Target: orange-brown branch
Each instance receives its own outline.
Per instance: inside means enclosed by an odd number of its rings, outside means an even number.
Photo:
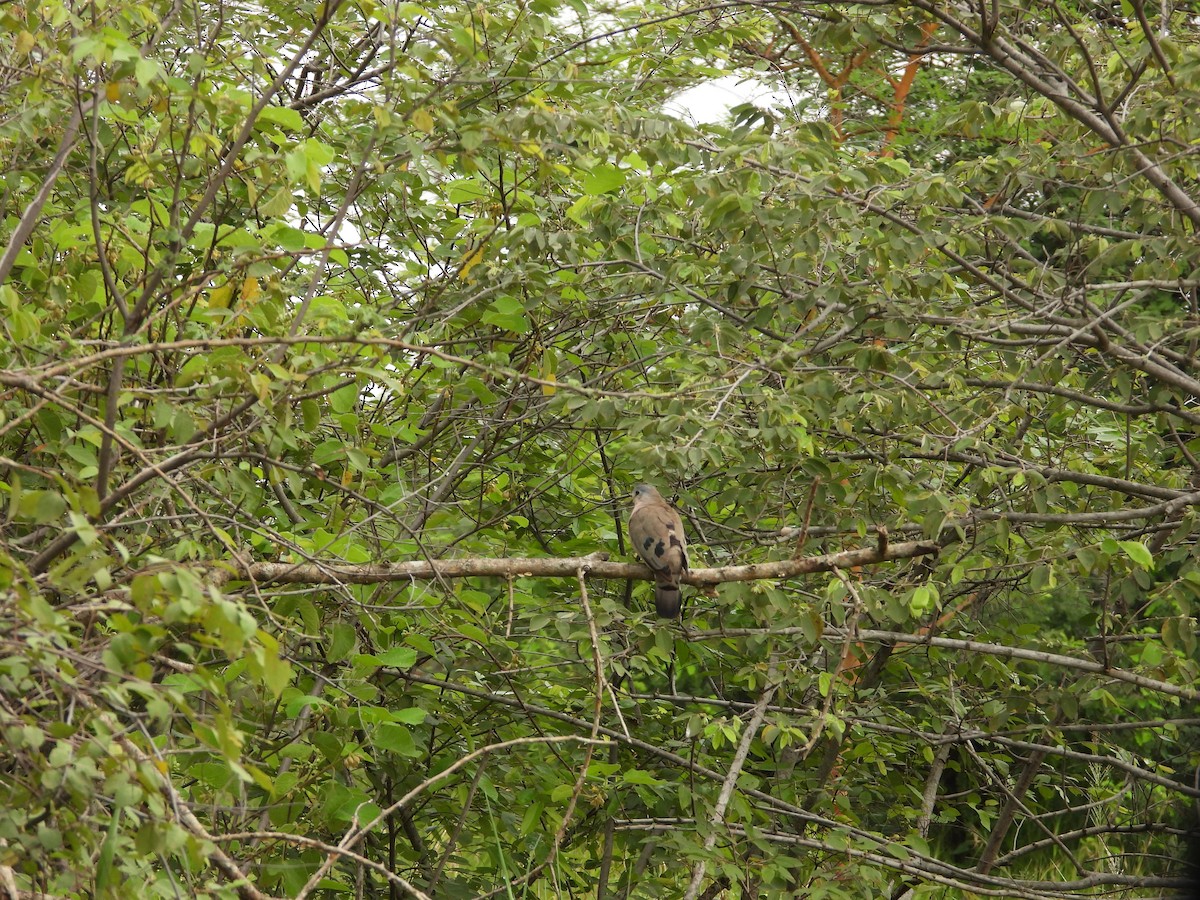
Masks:
[[[793,23],[781,16],[779,20],[783,27],[788,31],[796,45],[803,51],[810,64],[822,82],[828,89],[831,103],[830,112],[830,123],[839,142],[844,141],[843,114],[841,107],[842,92],[852,73],[868,59],[875,50],[871,47],[864,47],[851,56],[836,74],[831,70],[821,55],[804,37]]]
[[[907,98],[911,90],[921,63],[924,58],[923,48],[927,45],[938,27],[936,22],[927,22],[921,26],[922,37],[915,48],[917,52],[911,53],[901,78],[894,83],[894,92],[887,126],[879,154],[885,158],[893,155],[892,143],[899,133],[903,120]]]

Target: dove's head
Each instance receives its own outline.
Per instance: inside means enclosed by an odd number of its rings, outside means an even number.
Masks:
[[[653,501],[662,501],[662,498],[658,490],[654,486],[644,483],[636,486],[633,492],[633,499],[635,504]]]

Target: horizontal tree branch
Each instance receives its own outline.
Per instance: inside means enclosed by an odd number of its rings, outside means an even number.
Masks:
[[[844,720],[866,730],[915,738],[925,742],[931,747],[942,747],[969,741],[986,741],[1025,751],[1062,756],[1084,762],[1113,767],[1122,771],[1133,779],[1148,781],[1193,797],[1200,797],[1200,790],[1180,780],[1170,778],[1112,756],[1074,750],[1067,746],[1060,746],[1046,743],[1015,740],[1004,735],[977,730],[953,731],[941,735],[845,715]],[[634,692],[628,696],[638,700],[658,701],[678,704],[711,705],[729,709],[748,710],[755,706],[751,703],[688,695],[684,696]],[[1155,723],[1088,723],[1077,726],[1099,732],[1119,730],[1128,725],[1140,726],[1146,728],[1161,727],[1162,721]],[[773,706],[766,707],[768,712],[787,715],[808,716],[814,714],[815,709]],[[1184,724],[1196,724],[1196,719],[1181,719]]]
[[[1094,660],[1038,650],[976,641],[947,638],[926,634],[916,634],[868,629],[858,629],[852,634],[857,641],[934,647],[1039,663],[1101,675],[1144,689],[1200,702],[1200,689],[1149,678],[1125,670],[1108,666]],[[697,640],[756,635],[783,635],[804,634],[806,629],[798,625],[778,628],[727,628],[693,632],[688,636],[693,640]],[[836,639],[846,638],[846,629],[830,626],[825,628],[824,637]]]
[[[1070,748],[1039,743],[1015,740],[998,735],[992,735],[982,731],[971,731],[952,736],[955,741],[979,741],[996,743],[1006,747],[1044,755],[1057,755],[1092,764],[1108,766],[1119,770],[1133,778],[1148,781],[1193,797],[1200,797],[1200,789],[1193,787],[1182,780],[1174,779],[1110,756],[1079,751]]]
[[[416,560],[391,564],[337,565],[312,563],[238,562],[213,573],[218,584],[236,580],[281,584],[367,584],[418,579],[490,576],[497,577],[576,577],[580,570],[593,578],[653,580],[652,571],[646,565],[608,561],[607,553],[599,552],[585,557],[553,558],[464,558],[437,560]],[[816,556],[737,566],[694,569],[682,576],[683,583],[699,586],[766,579],[783,579],[800,575],[936,554],[941,549],[936,541],[915,541],[890,544],[882,537],[878,545]]]
[[[1169,501],[1187,495],[1188,491],[1093,473],[1040,465],[1020,457],[1000,455],[990,458],[980,453],[954,450],[947,446],[941,449],[905,449],[900,451],[900,458],[951,462],[978,468],[1007,470],[1039,475],[1049,483],[1068,482],[1096,487],[1123,494]],[[866,451],[840,454],[829,454],[831,458],[850,460],[873,459],[873,455]],[[913,444],[899,434],[871,431],[876,435],[894,441]],[[1004,512],[984,511],[1002,517],[1008,514]]]
[[[1007,866],[1017,859],[1028,854],[1045,848],[1055,843],[1055,838],[1064,842],[1078,840],[1097,835],[1120,834],[1163,833],[1186,837],[1189,833],[1183,829],[1163,823],[1153,822],[1144,822],[1125,825],[1104,824],[1084,827],[1061,833],[1020,847],[997,859],[996,866],[1000,868]]]
[[[1133,779],[1147,781],[1192,797],[1200,797],[1200,789],[1192,786],[1181,780],[1168,777],[1152,770],[1129,763],[1117,757],[1074,750],[1070,747],[1046,743],[1015,740],[1004,735],[977,729],[965,730],[953,730],[940,734],[853,717],[845,717],[846,721],[866,730],[918,739],[927,742],[931,748],[978,741],[996,743],[1011,748],[1044,755],[1056,755],[1091,764],[1107,766],[1120,770]],[[1097,731],[1119,730],[1119,726],[1102,723],[1082,723],[1076,727]],[[1062,725],[1040,727],[1046,730],[1063,729]],[[631,695],[651,697],[655,695]]]
[[[726,823],[723,827],[730,833],[737,836],[795,845],[834,855],[843,854],[858,858],[932,882],[969,891],[973,894],[1006,898],[1035,898],[1080,896],[1071,892],[1108,884],[1119,884],[1140,887],[1187,887],[1187,880],[1178,877],[1099,872],[1085,872],[1084,877],[1071,881],[1036,881],[985,876],[938,861],[929,862],[910,851],[905,858],[852,846],[848,847],[842,842],[836,845],[819,838],[762,829],[750,831],[738,823]],[[691,819],[653,818],[619,820],[617,827],[624,831],[646,831],[669,832],[690,823]],[[995,885],[995,889],[985,888],[980,884]]]

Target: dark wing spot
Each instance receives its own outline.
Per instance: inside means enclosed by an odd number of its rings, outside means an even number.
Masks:
[[[663,542],[660,541],[655,545],[654,550],[655,556],[661,558],[666,553],[666,548]]]
[[[643,551],[648,551],[655,539],[651,536],[647,536],[643,542]]]

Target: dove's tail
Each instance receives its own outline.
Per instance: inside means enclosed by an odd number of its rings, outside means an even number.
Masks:
[[[678,582],[656,581],[655,588],[655,604],[658,615],[668,619],[674,619],[679,617],[682,601],[681,591]]]

